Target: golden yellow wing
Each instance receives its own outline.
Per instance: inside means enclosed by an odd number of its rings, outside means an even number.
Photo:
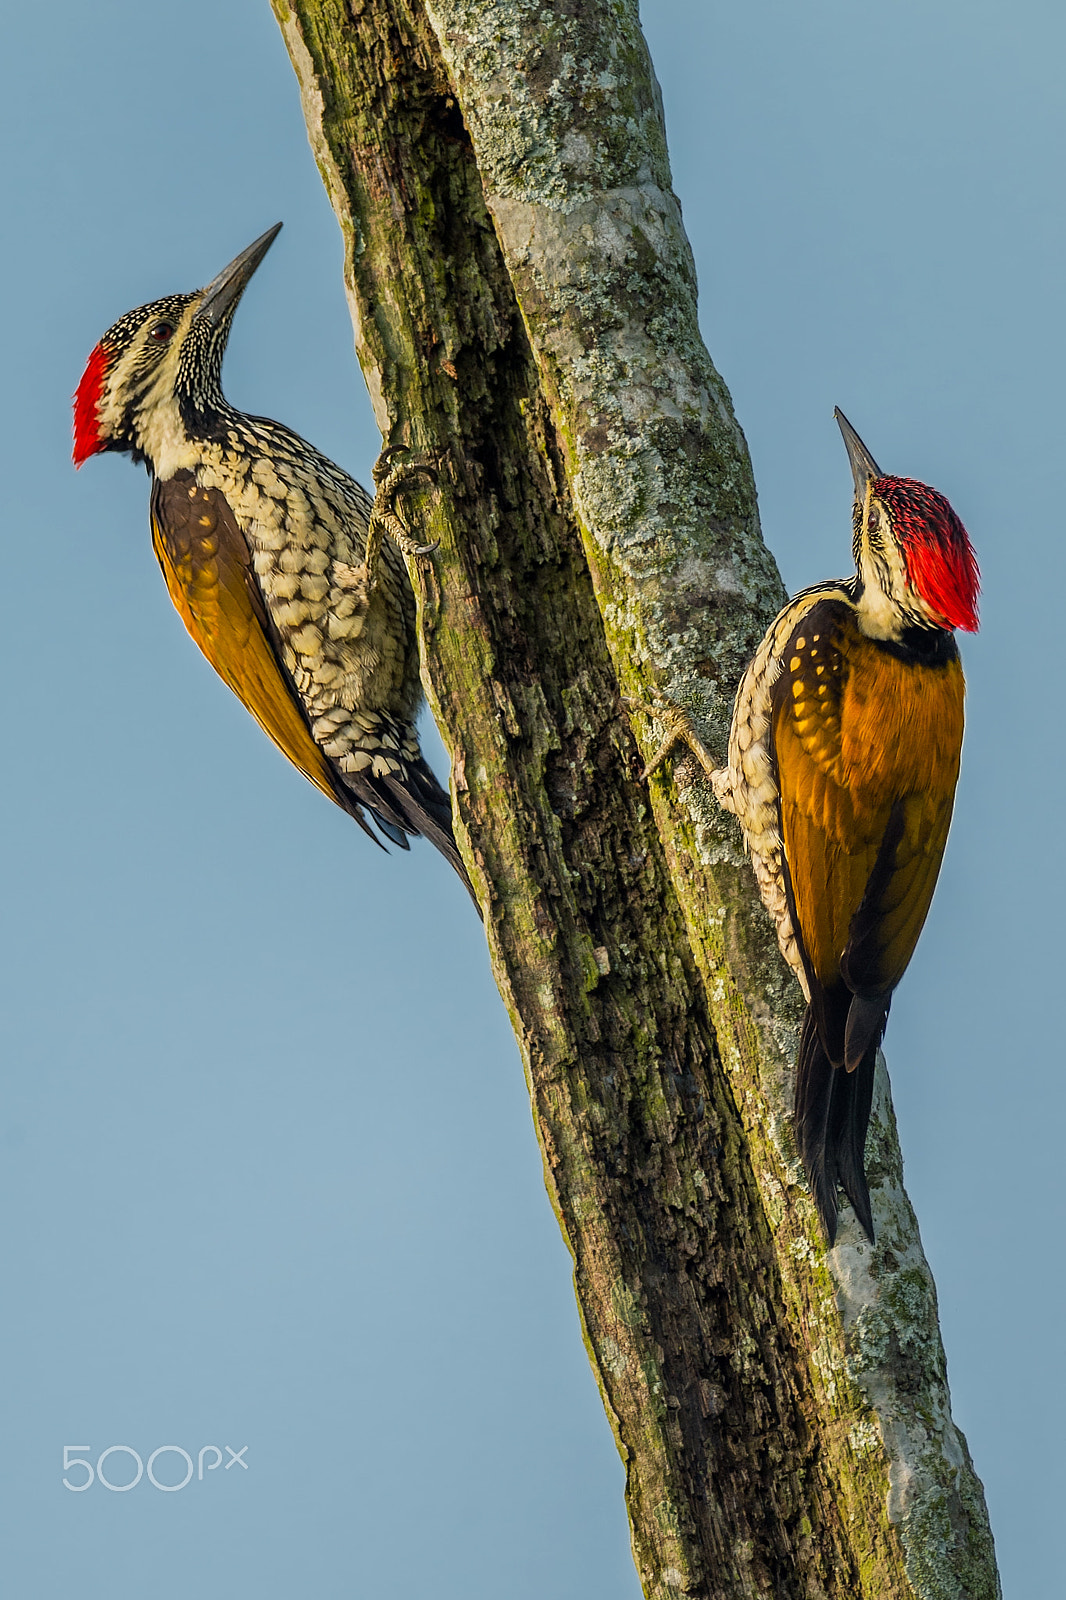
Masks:
[[[337,800],[328,760],[314,740],[274,644],[263,598],[256,582],[248,546],[223,496],[217,490],[200,488],[190,473],[181,472],[168,482],[154,484],[151,506],[152,542],[173,603],[202,653],[288,759],[331,799]]]
[[[828,990],[845,980],[851,992],[889,995],[909,962],[928,911],[946,841],[958,772],[962,735],[963,678],[953,645],[932,665],[873,642],[861,635],[848,605],[828,600],[808,612],[785,649],[781,677],[775,690],[774,749],[781,804],[781,829],[797,931],[812,989]]]

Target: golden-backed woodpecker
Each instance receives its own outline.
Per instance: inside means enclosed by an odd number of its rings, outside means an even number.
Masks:
[[[671,738],[686,737],[708,770],[716,796],[741,822],[764,904],[776,923],[779,942],[808,999],[800,1040],[795,1097],[797,1142],[828,1239],[835,1240],[839,1185],[871,1240],[874,1226],[863,1158],[877,1058],[894,992],[911,958],[928,911],[944,851],[956,790],[963,733],[964,680],[953,630],[976,631],[979,571],[965,528],[943,495],[919,481],[883,474],[840,410],[836,411],[854,476],[853,577],[805,588],[777,615],[742,678],[735,701],[726,767],[718,769],[681,715],[674,720]]]
[[[128,312],[107,331],[91,354],[74,400],[74,455],[77,466],[100,451],[121,451],[146,464],[152,479],[150,517],[153,543],[172,601],[197,646],[278,747],[326,795],[343,808],[380,844],[372,825],[405,850],[409,835],[425,835],[470,886],[453,838],[449,800],[420,753],[415,724],[421,700],[413,592],[400,553],[425,555],[407,536],[395,508],[395,495],[417,469],[376,467],[377,499],[295,433],[276,422],[236,411],[222,396],[221,367],[234,312],[244,289],[279,231],[280,223],[247,248],[204,289],[157,300]]]

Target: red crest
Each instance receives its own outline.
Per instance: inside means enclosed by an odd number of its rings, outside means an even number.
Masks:
[[[978,626],[977,602],[980,590],[980,571],[965,528],[946,498],[931,487],[912,479],[884,476],[873,481],[872,493],[885,504],[891,515],[893,531],[899,544],[912,588],[950,628],[976,632]]]
[[[109,354],[101,343],[92,351],[74,397],[73,460],[77,468],[92,455],[104,449],[105,442],[100,433],[98,412],[103,393],[105,377],[109,361]]]

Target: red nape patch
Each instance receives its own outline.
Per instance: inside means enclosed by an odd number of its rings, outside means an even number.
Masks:
[[[979,626],[977,604],[980,588],[980,574],[977,561],[964,526],[944,496],[930,487],[912,479],[885,477],[875,479],[871,492],[890,509],[893,531],[901,547],[910,585],[949,627],[975,632]]]
[[[91,456],[104,448],[105,442],[99,432],[98,408],[103,394],[104,380],[110,356],[101,343],[92,351],[74,397],[73,460],[77,468]]]

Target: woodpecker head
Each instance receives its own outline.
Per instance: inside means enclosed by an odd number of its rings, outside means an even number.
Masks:
[[[907,629],[978,630],[979,569],[966,530],[946,498],[934,489],[915,480],[884,475],[839,408],[834,411],[851,461],[855,487],[853,552],[860,579],[859,614],[865,631],[876,638],[899,639]]]
[[[159,472],[163,462],[178,465],[182,446],[210,431],[212,420],[224,403],[221,388],[222,361],[234,313],[240,296],[280,229],[280,222],[243,251],[204,289],[189,294],[173,295],[129,311],[106,332],[91,354],[74,398],[74,461],[77,467],[95,453],[107,450],[130,453],[136,461],[145,459]]]

